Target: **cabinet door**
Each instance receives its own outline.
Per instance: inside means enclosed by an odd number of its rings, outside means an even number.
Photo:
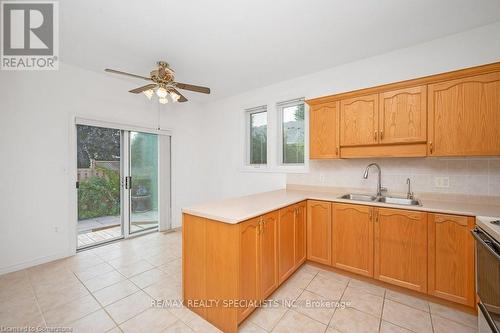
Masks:
[[[309,110],[309,123],[310,128],[309,132],[310,140],[310,159],[328,159],[339,158],[339,102],[334,102],[330,103],[318,105],[313,105]]]
[[[428,152],[430,156],[443,156],[500,155],[500,96],[500,72],[459,79],[429,85],[429,99],[428,103],[429,115],[429,133]]]
[[[373,208],[368,206],[347,204],[333,204],[332,235],[332,265],[338,268],[347,270],[362,275],[373,277],[373,229],[372,214]]]
[[[455,302],[471,306],[474,306],[474,241],[470,231],[474,226],[474,217],[446,215],[442,214],[429,214],[428,228],[429,248],[428,274],[429,288],[428,293],[435,296]]]
[[[332,214],[331,209],[332,203],[323,201],[308,200],[307,205],[307,259],[316,262],[327,265],[331,265],[332,235]]]
[[[306,259],[306,208],[307,206],[305,201],[296,205],[295,230],[295,268],[298,268]]]
[[[278,237],[278,245],[279,267],[279,282],[280,284],[293,273],[295,266],[295,218],[296,206],[294,205],[279,210]]]
[[[379,208],[375,216],[375,260],[374,277],[380,280],[421,292],[426,292],[427,288],[427,213],[394,209]]]
[[[379,140],[378,135],[378,94],[370,95],[343,100],[341,101],[340,128],[340,146],[351,146],[370,145],[377,144]]]
[[[386,92],[380,94],[379,125],[379,133],[380,143],[385,144],[427,142],[427,98],[426,94],[427,90],[427,86],[419,86],[417,87],[408,88]]]
[[[240,299],[252,302],[257,302],[260,298],[260,286],[259,279],[260,274],[259,270],[260,264],[259,252],[260,242],[259,229],[260,217],[243,222],[239,225],[240,229],[240,269],[239,280],[240,278],[239,291]],[[238,319],[240,321],[247,317],[254,309],[254,305],[247,308],[239,307]]]
[[[278,222],[279,216],[278,211],[274,211],[263,216],[262,223],[262,228],[260,236],[261,245],[260,243],[261,250],[260,254],[261,270],[261,274],[260,278],[261,282],[261,299],[266,299],[278,286],[278,251],[277,247],[278,243]]]

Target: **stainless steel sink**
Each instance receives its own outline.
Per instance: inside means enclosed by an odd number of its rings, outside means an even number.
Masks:
[[[372,202],[377,202],[382,203],[399,205],[414,206],[421,206],[420,200],[403,198],[393,197],[387,197],[385,196],[379,197],[371,195],[359,194],[345,194],[340,197],[340,199],[344,199],[357,201]]]
[[[375,201],[382,203],[412,206],[421,206],[420,200],[403,198],[391,197],[380,197]]]
[[[342,196],[341,195],[340,199],[345,199],[359,201],[375,202],[377,198],[377,197],[372,195],[358,194],[346,194]]]

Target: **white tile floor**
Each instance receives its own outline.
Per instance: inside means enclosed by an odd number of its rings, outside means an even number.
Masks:
[[[181,232],[168,233],[155,233],[79,253],[75,256],[6,275],[0,276],[0,327],[25,326],[71,327],[74,332],[138,332],[143,333],[166,332],[219,332],[215,327],[185,308],[172,307],[167,309],[151,306],[151,299],[172,300],[181,299]],[[254,312],[240,327],[240,332],[326,332],[330,333],[395,332],[477,332],[475,316],[404,294],[309,265],[304,265],[270,297],[276,300],[297,300],[287,306],[261,308]],[[346,308],[310,306],[339,299],[349,304]]]

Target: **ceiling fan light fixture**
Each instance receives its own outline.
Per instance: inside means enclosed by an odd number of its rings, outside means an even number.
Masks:
[[[168,99],[165,97],[159,97],[158,100],[160,104],[166,104],[168,103]]]
[[[167,94],[168,94],[167,90],[163,87],[160,86],[156,91],[157,96],[160,98],[166,98]],[[164,102],[163,104],[165,104]]]
[[[146,97],[147,97],[150,101],[152,97],[154,93],[154,91],[152,89],[148,89],[150,90],[147,90],[143,92]]]
[[[181,96],[173,91],[172,91],[168,93],[170,94],[170,96],[174,102],[178,102],[178,101],[180,97]]]

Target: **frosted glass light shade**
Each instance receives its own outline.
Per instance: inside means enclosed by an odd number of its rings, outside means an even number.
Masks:
[[[166,97],[168,93],[166,89],[162,87],[159,87],[156,91],[157,96],[160,98],[164,98]]]

